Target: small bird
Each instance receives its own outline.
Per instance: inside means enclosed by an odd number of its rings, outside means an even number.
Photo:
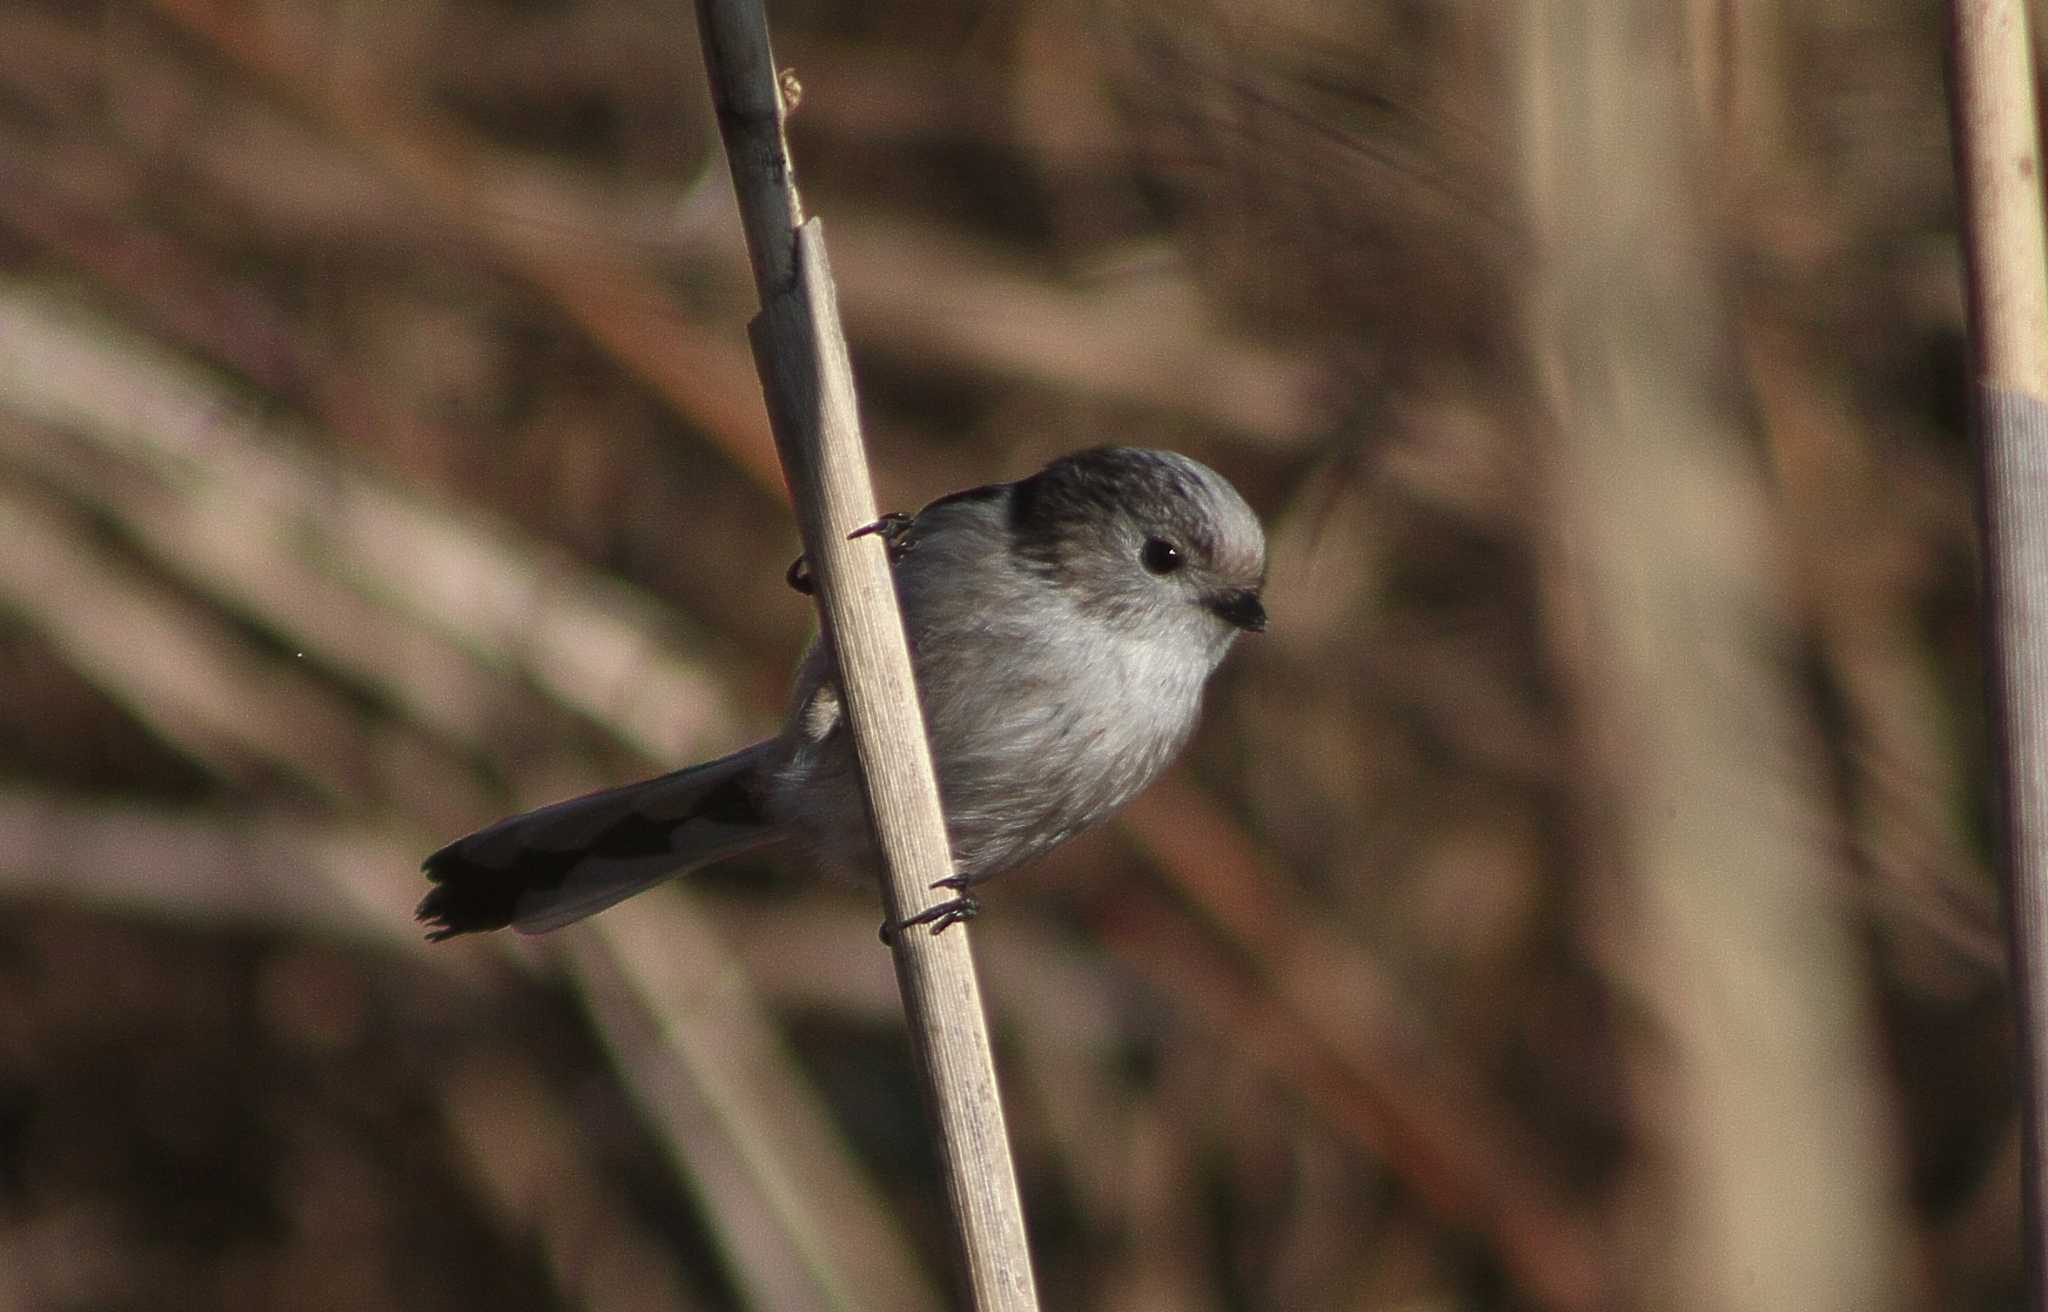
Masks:
[[[1062,457],[1028,478],[950,493],[911,516],[892,515],[868,527],[886,537],[957,873],[942,883],[958,895],[905,922],[939,930],[976,912],[973,884],[1036,856],[1118,811],[1176,756],[1194,730],[1205,685],[1240,633],[1264,629],[1265,536],[1256,516],[1228,481],[1198,462],[1168,451],[1104,447]],[[510,817],[442,847],[423,862],[432,886],[416,912],[434,940],[507,926],[537,934],[580,920],[672,876],[782,841],[818,867],[875,880],[880,870],[832,657],[816,640],[798,668],[785,724],[778,735],[719,759]],[[800,559],[790,582],[808,591]]]

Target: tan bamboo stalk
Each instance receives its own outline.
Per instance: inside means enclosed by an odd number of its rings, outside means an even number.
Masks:
[[[2048,924],[2048,258],[2044,258],[2041,163],[2026,5],[2019,0],[1951,0],[1951,89],[1975,387],[1972,410],[1981,480],[1988,689],[2000,788],[2008,935],[2020,1054],[2024,1237],[2031,1307],[2048,1309],[2048,1276],[2044,1276],[2043,1128],[2048,1116]]]
[[[835,653],[878,843],[885,859],[884,901],[889,919],[900,922],[935,901],[931,886],[953,869],[907,649],[883,546],[873,535],[849,536],[877,516],[861,441],[852,379],[819,221],[804,218],[784,135],[786,107],[760,0],[699,0],[697,10],[705,60],[762,304],[750,330],[780,456],[815,579],[824,635]],[[1023,1221],[982,1003],[965,930],[944,934],[905,932],[893,936],[895,960],[952,1209],[961,1268],[972,1308],[989,1312],[1035,1309],[1036,1300]]]

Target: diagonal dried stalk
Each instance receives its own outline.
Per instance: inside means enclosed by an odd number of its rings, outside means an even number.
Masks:
[[[836,656],[873,825],[887,869],[883,896],[891,920],[903,920],[927,908],[936,881],[951,872],[951,858],[905,640],[884,550],[878,540],[848,536],[877,515],[861,442],[851,371],[818,220],[804,221],[784,134],[786,109],[759,0],[700,0],[698,15],[706,64],[763,307],[751,331],[778,448],[815,576],[824,635]],[[980,992],[965,931],[950,935],[903,933],[894,936],[895,960],[947,1185],[961,1265],[973,1308],[1032,1309],[1036,1298],[1023,1219]]]
[[[2024,1239],[2031,1307],[2048,1307],[2043,1157],[2044,1132],[2048,1126],[2048,932],[2048,254],[2044,254],[2040,149],[2026,8],[2018,0],[1951,0],[1952,116],[1966,258],[1970,337],[1976,380],[1973,411],[1982,483],[1983,561],[1991,715],[2001,787],[2009,950],[2016,1001],[2020,1063]]]
[[[1500,1263],[1545,1306],[1560,1310],[1600,1307],[1602,1294],[1593,1234],[1585,1218],[1572,1212],[1452,1045],[1427,1034],[1426,1011],[1381,967],[1322,921],[1240,829],[1181,772],[1162,780],[1126,812],[1121,825],[1205,920],[1260,966],[1266,988],[1259,996],[1205,957],[1198,936],[1130,903],[1119,906],[1111,937],[1132,970],[1159,978],[1162,990],[1207,1014],[1220,1032],[1259,1035],[1244,1050],[1326,1111],[1332,1124],[1379,1157],[1435,1212],[1496,1246]]]
[[[119,516],[166,567],[365,681],[440,729],[473,738],[478,726],[449,704],[477,706],[479,669],[509,670],[538,683],[551,698],[604,724],[651,760],[668,760],[735,733],[740,713],[704,667],[659,645],[657,613],[650,599],[470,523],[458,523],[360,470],[312,456],[301,432],[247,415],[222,381],[71,302],[10,284],[0,287],[0,332],[11,348],[0,359],[0,411],[70,433],[87,452],[131,472],[101,488],[56,469],[62,452],[34,432],[0,425],[0,456],[74,491],[82,501]],[[402,648],[368,641],[380,631],[412,635]]]
[[[823,1312],[932,1312],[941,1302],[896,1218],[863,1175],[843,1162],[843,1147],[828,1113],[806,1081],[754,983],[691,900],[674,896],[638,900],[563,947],[582,984],[579,994],[627,1087],[693,1191],[710,1201],[709,1220],[752,1307]]]
[[[411,189],[431,217],[469,235],[504,268],[544,291],[565,315],[699,429],[739,469],[767,486],[774,482],[737,355],[678,314],[653,277],[629,258],[608,259],[584,246],[557,241],[551,231],[513,223],[495,215],[476,185],[479,164],[461,136],[429,119],[409,119],[390,102],[357,88],[344,95],[302,75],[310,54],[276,32],[243,22],[226,6],[207,0],[149,0],[158,12],[287,99],[305,108]]]
[[[28,473],[46,492],[7,490],[0,535],[15,544],[0,575],[0,601],[60,646],[107,695],[138,710],[180,752],[218,774],[290,772],[345,801],[384,771],[436,781],[399,802],[406,822],[444,829],[490,806],[464,773],[408,730],[364,724],[307,665],[249,651],[215,614],[97,544],[70,503],[122,520],[152,564],[265,631],[303,645],[315,668],[347,672],[453,743],[480,743],[499,670],[515,669],[655,760],[689,753],[739,713],[686,654],[665,649],[648,600],[480,526],[438,523],[430,508],[295,443],[292,428],[239,414],[220,379],[130,337],[81,307],[11,286],[0,289],[0,324],[12,348],[0,364],[0,474]],[[816,1104],[746,981],[705,938],[692,903],[680,894],[622,909],[604,936],[560,958],[631,1087],[661,1091],[647,1122],[725,1243],[733,1280],[765,1307],[924,1309],[935,1305],[910,1246]],[[421,831],[84,806],[0,795],[0,885],[135,914],[263,927],[418,949],[408,907]],[[716,1006],[683,1006],[676,999],[715,979]],[[163,661],[165,653],[219,652],[208,660]],[[58,583],[83,580],[83,600]]]

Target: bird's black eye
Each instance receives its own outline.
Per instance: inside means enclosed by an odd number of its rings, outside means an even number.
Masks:
[[[1185,557],[1179,548],[1165,539],[1153,537],[1147,539],[1141,550],[1141,562],[1146,570],[1156,575],[1163,575],[1178,571],[1185,563]]]

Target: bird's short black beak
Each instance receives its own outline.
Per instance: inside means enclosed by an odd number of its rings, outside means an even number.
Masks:
[[[1214,594],[1207,599],[1208,606],[1217,615],[1235,627],[1250,632],[1261,632],[1266,628],[1267,615],[1257,594],[1249,589],[1231,589]]]

